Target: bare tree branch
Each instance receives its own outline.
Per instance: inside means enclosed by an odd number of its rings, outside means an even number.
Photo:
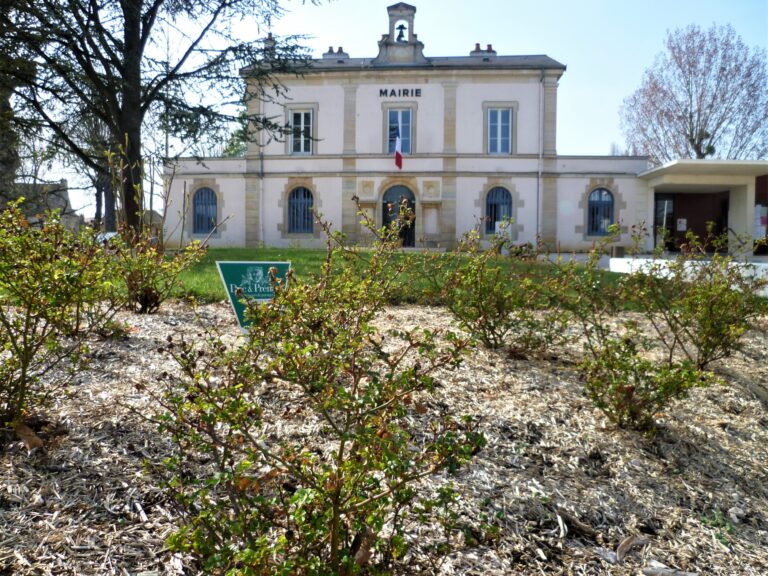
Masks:
[[[231,24],[248,19],[259,29],[266,29],[271,19],[282,12],[280,0],[12,0],[0,10],[0,54],[14,54],[32,64],[26,69],[0,63],[0,76],[6,74],[13,78],[13,97],[19,124],[40,122],[56,135],[61,143],[93,170],[101,170],[103,162],[84,129],[77,129],[88,113],[109,129],[108,150],[119,151],[123,207],[127,225],[138,228],[143,177],[143,131],[148,124],[188,141],[195,141],[236,121],[239,108],[226,108],[230,103],[241,103],[245,97],[262,97],[279,85],[272,76],[303,65],[308,59],[294,38],[279,40],[267,50],[260,39],[244,41],[232,37]],[[268,119],[255,116],[248,121],[259,130],[281,130]],[[248,67],[253,94],[246,95],[245,83],[239,72]],[[163,51],[165,34],[172,34],[173,51]],[[269,54],[270,62],[259,65]]]
[[[768,157],[768,68],[765,51],[746,46],[731,26],[714,26],[707,30],[693,25],[668,33],[665,52],[657,56],[653,65],[645,72],[640,88],[625,99],[621,112],[622,124],[628,148],[638,153],[649,155],[654,162],[663,163],[679,158],[696,158],[761,159]]]

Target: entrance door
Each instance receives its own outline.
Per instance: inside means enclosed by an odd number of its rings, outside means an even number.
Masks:
[[[679,250],[680,246],[687,243],[687,234],[693,233],[705,244],[704,248],[712,251],[715,247],[706,243],[710,233],[717,237],[725,233],[728,226],[729,191],[699,193],[694,192],[674,193],[656,193],[655,198],[655,210],[654,221],[655,245],[658,246],[662,236],[661,232],[666,230],[666,244],[664,248],[671,251]]]
[[[399,185],[390,188],[386,191],[383,197],[382,214],[382,223],[384,227],[389,227],[391,223],[399,218],[401,205],[407,206],[410,212],[410,218],[400,228],[400,237],[403,247],[415,247],[415,196],[407,187]]]
[[[674,237],[674,195],[670,194],[655,194],[654,239],[654,247],[659,246],[663,240],[665,243],[664,250],[676,250],[676,243]]]

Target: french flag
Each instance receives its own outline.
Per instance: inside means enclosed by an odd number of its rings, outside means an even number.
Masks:
[[[402,157],[401,138],[400,136],[399,125],[396,129],[395,147],[394,151],[395,159],[395,163],[398,169],[402,169]]]

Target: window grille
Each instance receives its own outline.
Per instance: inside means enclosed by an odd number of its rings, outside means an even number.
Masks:
[[[314,220],[313,209],[313,197],[312,193],[308,188],[300,187],[291,191],[288,201],[288,229],[289,233],[312,233]]]
[[[609,228],[614,222],[614,199],[612,193],[608,190],[604,188],[597,188],[590,193],[588,200],[588,235],[595,236],[603,236],[609,234]]]
[[[217,200],[215,192],[210,188],[205,187],[197,190],[193,197],[193,234],[207,234],[213,231],[216,226],[217,220]]]
[[[500,231],[499,226],[505,220],[510,220],[512,216],[512,198],[510,192],[506,189],[502,187],[494,187],[488,193],[486,197],[486,224],[485,231],[489,234],[493,234]]]

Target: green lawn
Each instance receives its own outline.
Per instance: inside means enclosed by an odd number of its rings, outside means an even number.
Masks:
[[[227,297],[215,264],[216,261],[291,261],[296,279],[308,281],[319,272],[326,256],[325,250],[315,249],[265,247],[265,248],[210,248],[204,259],[181,274],[182,287],[177,291],[176,296],[189,296],[205,302],[226,300]],[[417,303],[440,304],[436,296],[430,294],[430,283],[424,272],[425,267],[418,262],[425,256],[419,253],[403,253],[397,257],[416,260],[416,266],[410,267],[410,272],[402,277],[392,297],[393,303]],[[500,262],[518,266],[537,267],[540,274],[542,264],[518,261],[511,259]],[[604,272],[610,281],[617,274]],[[440,254],[434,256],[440,259]]]
[[[227,297],[215,264],[216,261],[290,261],[297,280],[308,281],[319,273],[326,256],[326,251],[321,249],[283,248],[265,247],[267,248],[210,248],[204,259],[189,269],[183,272],[180,277],[182,285],[176,295],[193,297],[202,301],[224,301]],[[427,285],[427,281],[415,273],[403,279],[403,287],[393,296],[396,302],[411,302],[424,301],[423,293]],[[419,255],[401,254],[400,258],[415,258]],[[360,256],[365,257],[364,251]]]
[[[177,296],[190,296],[205,301],[213,301],[226,300],[227,296],[215,264],[216,261],[289,261],[294,269],[296,277],[300,279],[308,279],[319,272],[326,255],[326,251],[316,249],[282,248],[265,247],[265,248],[210,248],[203,260],[181,274],[182,287]]]

